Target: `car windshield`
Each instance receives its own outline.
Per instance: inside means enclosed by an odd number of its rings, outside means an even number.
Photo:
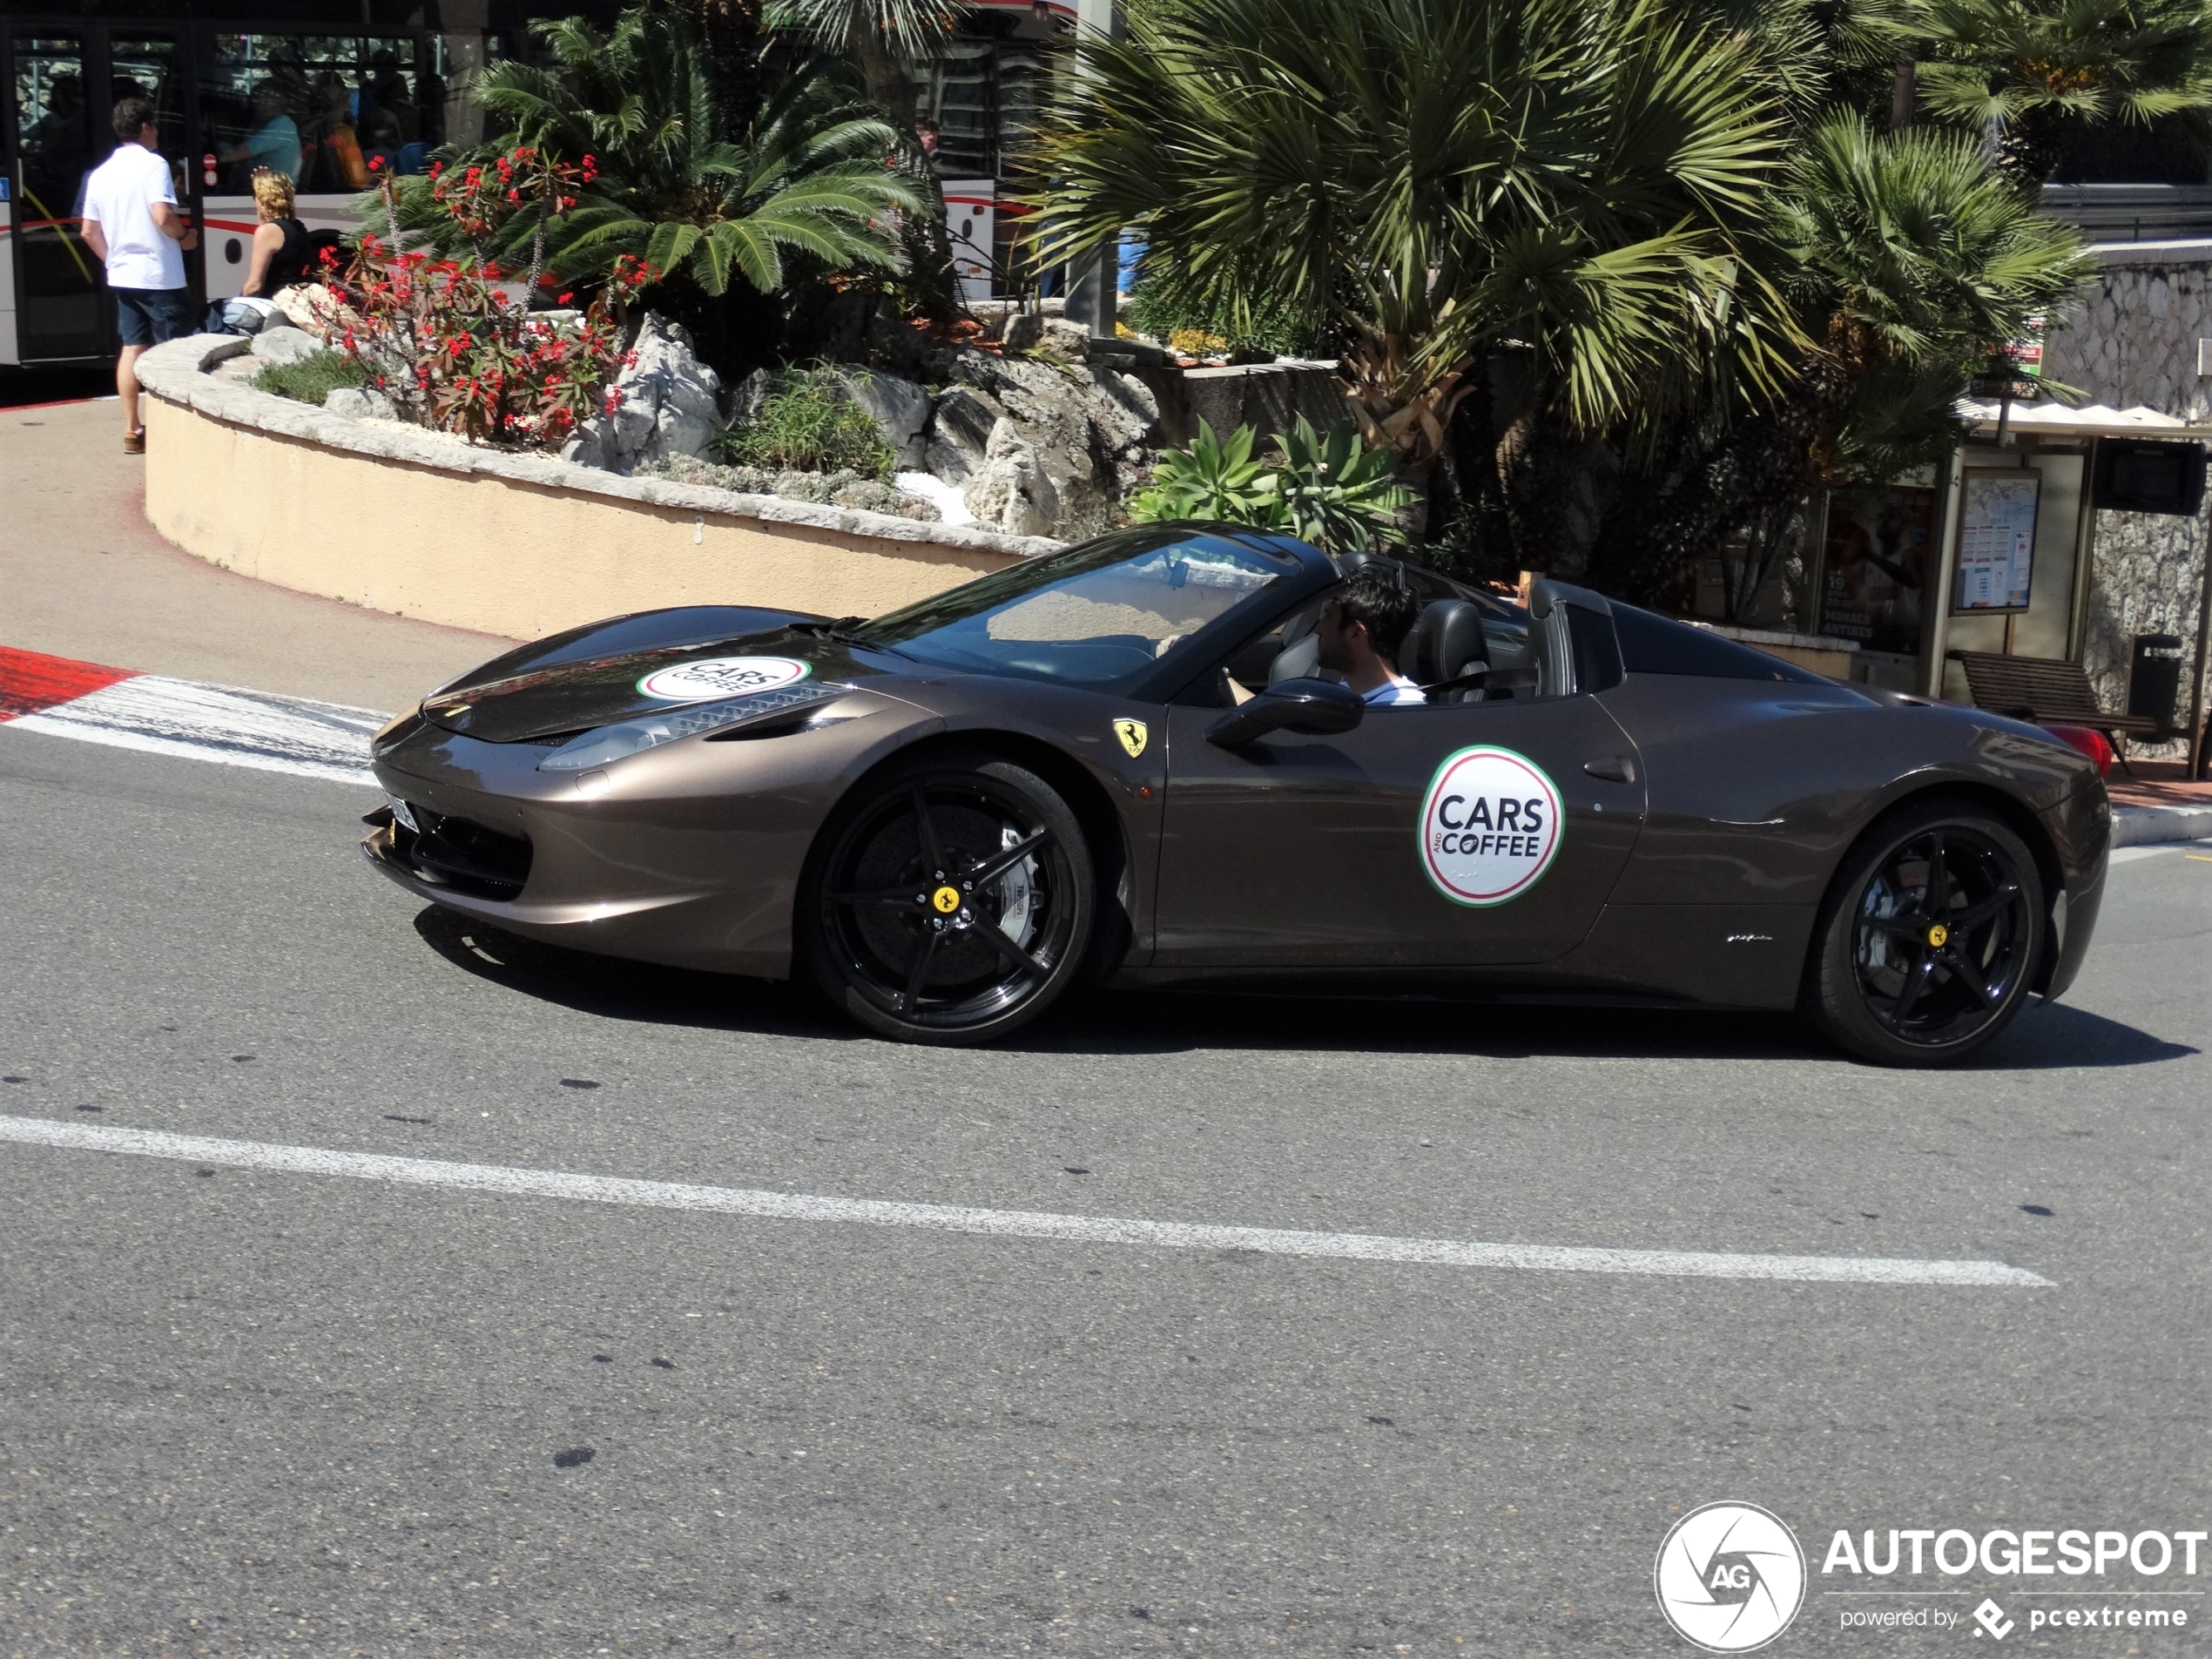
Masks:
[[[1296,558],[1222,537],[1184,530],[1116,536],[1015,566],[868,622],[853,633],[863,643],[890,647],[916,660],[939,666],[1050,679],[1109,691],[1137,680],[1177,645],[1241,603],[1301,569]]]

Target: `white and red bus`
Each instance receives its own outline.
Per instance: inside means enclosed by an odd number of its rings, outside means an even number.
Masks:
[[[161,152],[173,167],[180,206],[202,228],[201,246],[185,258],[192,312],[243,288],[257,217],[246,182],[256,157],[294,175],[300,218],[311,228],[358,229],[351,206],[367,179],[347,159],[380,152],[401,172],[422,169],[434,146],[480,140],[482,118],[460,95],[471,73],[504,52],[527,50],[529,16],[581,11],[606,23],[623,0],[266,0],[250,15],[231,0],[0,0],[0,366],[99,361],[115,353],[115,319],[98,266],[78,233],[84,177],[114,149],[110,112],[123,96],[145,95],[155,104]],[[971,0],[957,41],[927,65],[914,65],[919,115],[936,122],[954,247],[969,297],[990,293],[1011,227],[996,182],[1040,108],[1057,46],[1073,24],[1074,0]]]
[[[192,307],[239,293],[245,282],[256,216],[246,179],[258,159],[295,176],[298,212],[307,226],[354,229],[359,164],[375,152],[404,172],[425,165],[428,150],[448,138],[474,139],[453,125],[472,118],[456,96],[469,72],[485,62],[499,37],[488,31],[442,31],[401,20],[436,10],[382,0],[294,0],[255,19],[178,20],[194,8],[167,0],[165,17],[44,15],[10,3],[0,23],[0,365],[93,361],[113,354],[115,321],[98,266],[78,233],[84,178],[114,149],[110,112],[121,97],[143,94],[155,104],[162,152],[173,167],[180,206],[202,229],[200,247],[185,258]],[[362,22],[388,12],[389,26]]]

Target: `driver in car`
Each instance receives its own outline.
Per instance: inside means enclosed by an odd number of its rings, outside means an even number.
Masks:
[[[1372,706],[1421,705],[1426,700],[1417,684],[1397,671],[1397,656],[1416,618],[1416,602],[1399,570],[1376,561],[1360,566],[1326,604],[1316,624],[1318,665],[1337,671]]]

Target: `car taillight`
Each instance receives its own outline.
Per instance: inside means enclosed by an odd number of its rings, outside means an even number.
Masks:
[[[2102,732],[2088,727],[2069,725],[2047,725],[2044,729],[2091,759],[2095,765],[2101,778],[2107,777],[2115,758],[2115,752],[2111,744]]]

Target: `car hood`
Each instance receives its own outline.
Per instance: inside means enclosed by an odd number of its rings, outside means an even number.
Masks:
[[[543,742],[642,715],[745,694],[746,690],[808,680],[848,685],[896,675],[899,658],[825,637],[819,624],[773,627],[711,640],[639,646],[555,662],[447,688],[422,703],[420,714],[430,725],[485,742]],[[675,672],[691,665],[708,665],[693,673]]]

